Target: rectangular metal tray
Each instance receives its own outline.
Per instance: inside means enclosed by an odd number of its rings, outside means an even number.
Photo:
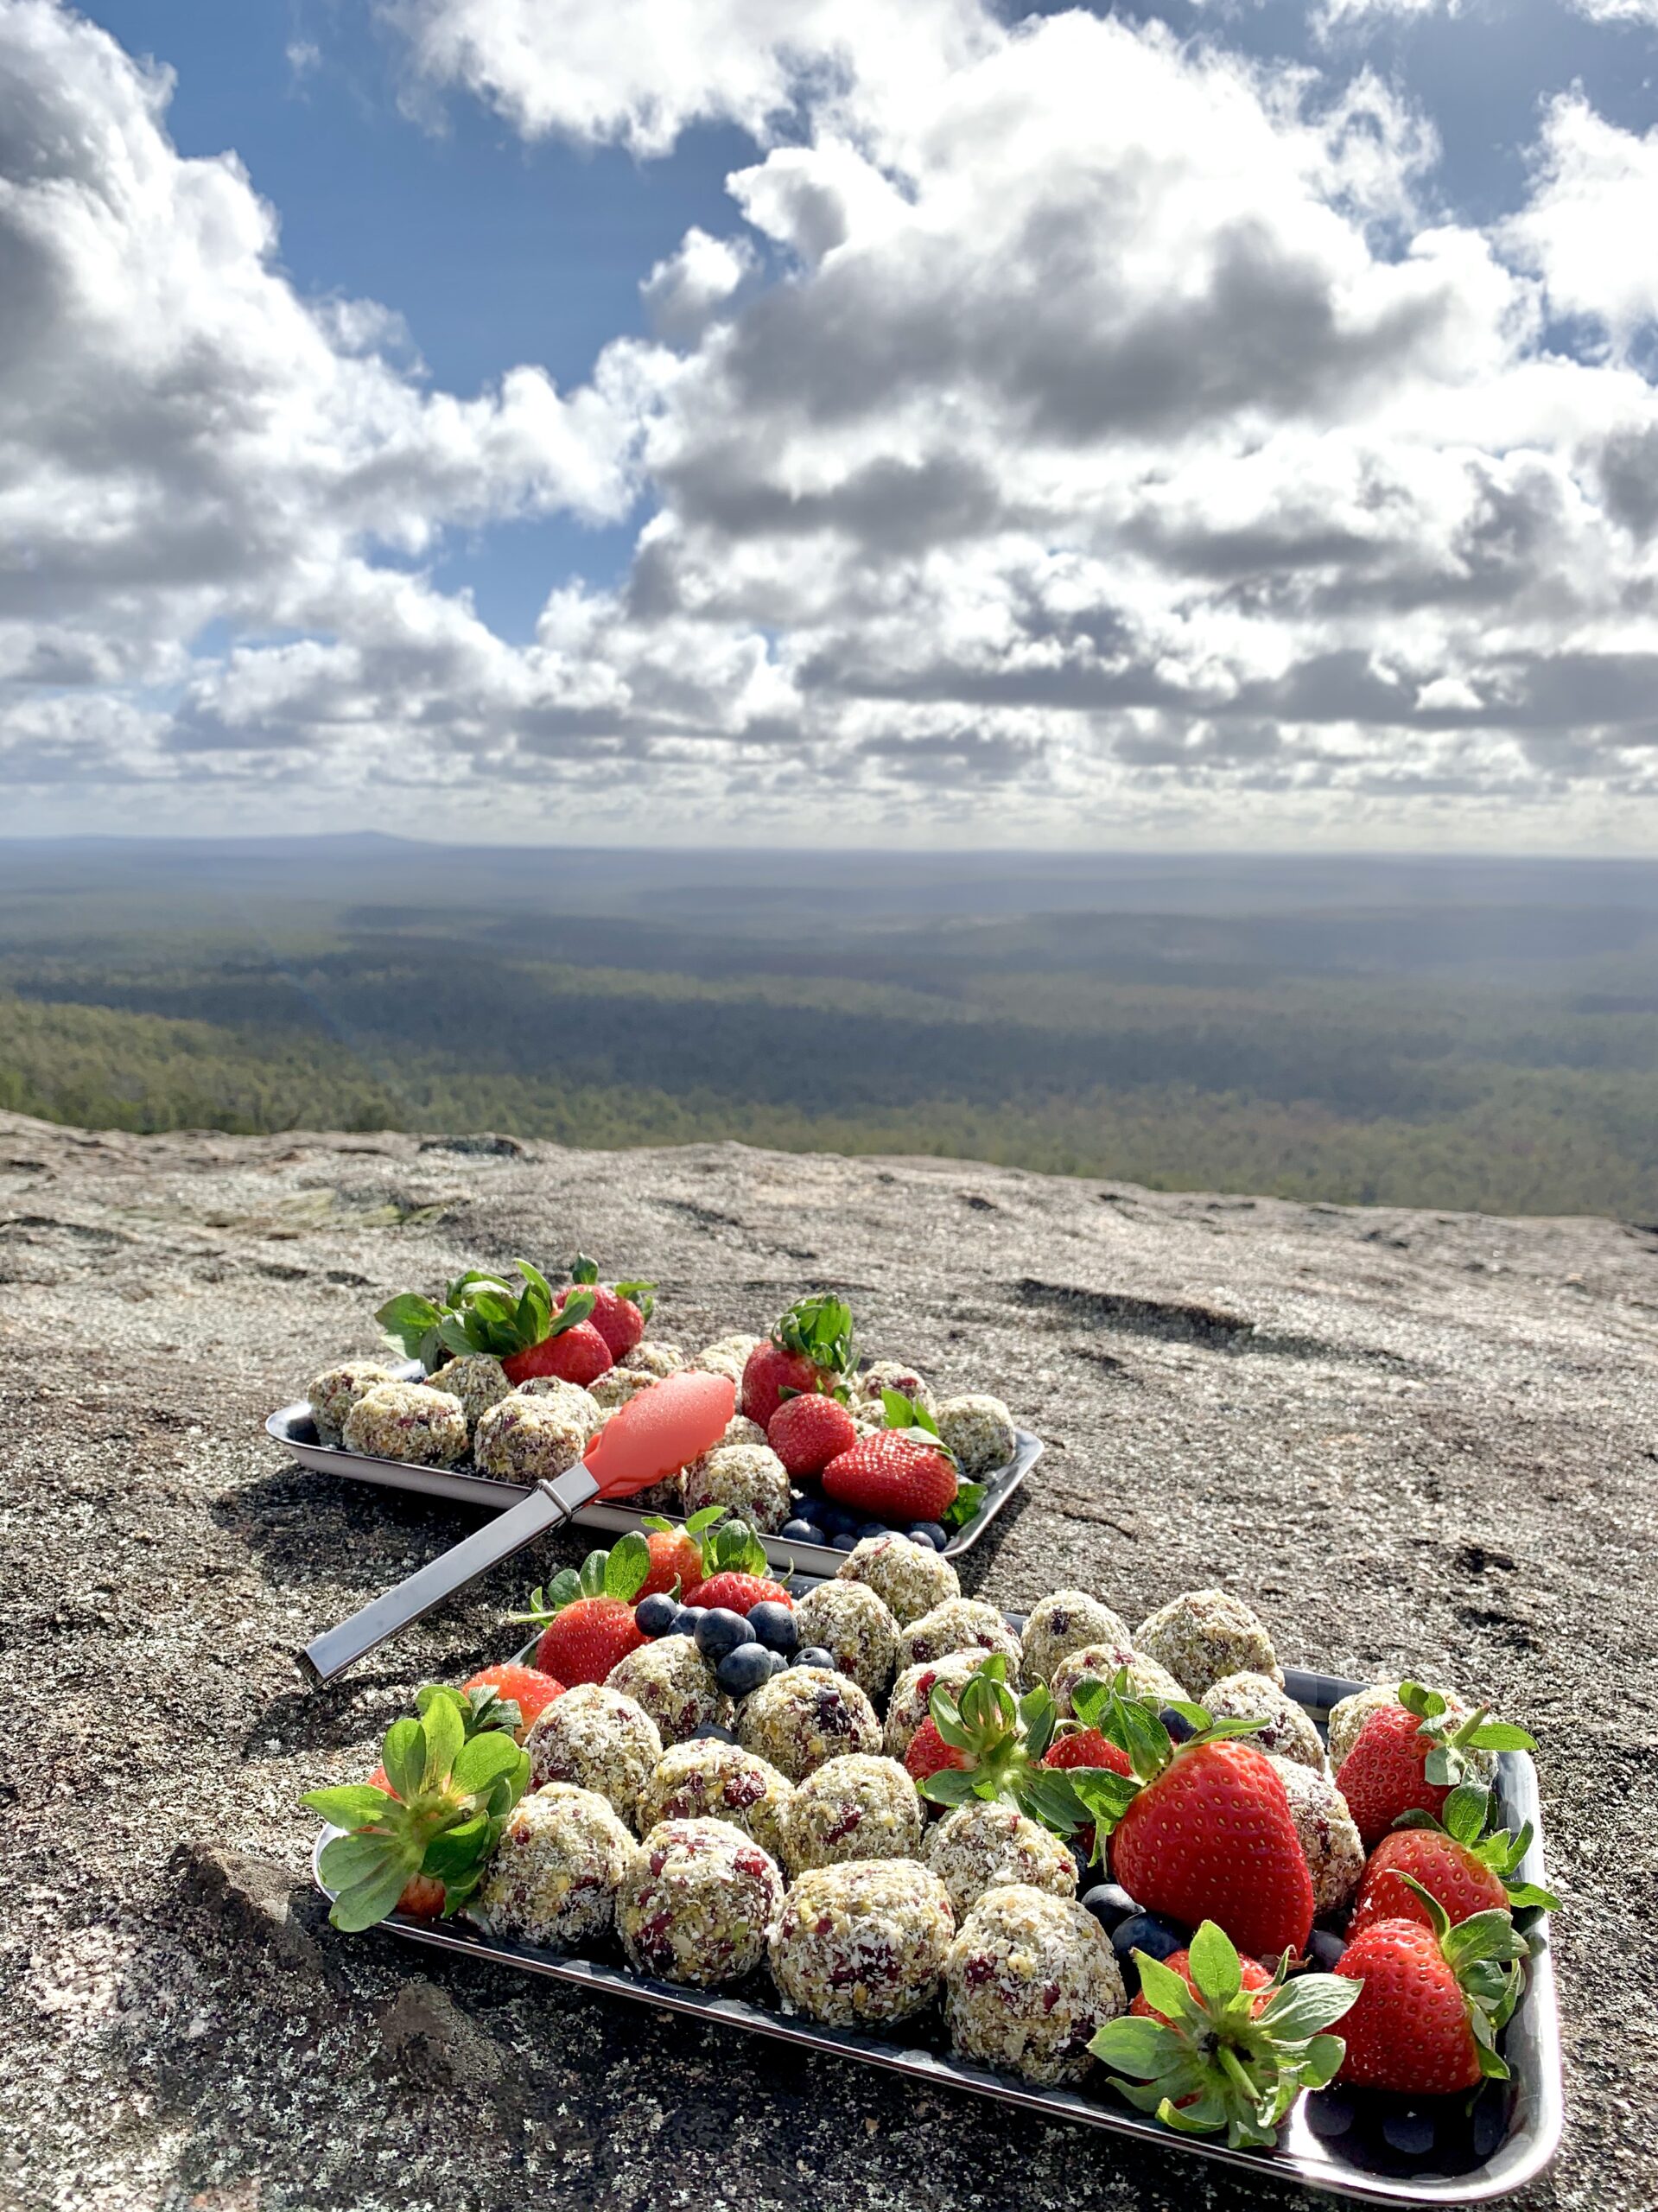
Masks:
[[[1564,2113],[1558,2009],[1547,1915],[1530,1929],[1534,1948],[1523,1995],[1504,2034],[1502,2048],[1512,2072],[1506,2134],[1488,2160],[1463,2171],[1394,2156],[1390,2171],[1361,2163],[1313,2132],[1304,2097],[1280,2128],[1280,2147],[1272,2152],[1230,2150],[1223,2142],[1177,2134],[1123,2103],[1103,2084],[1077,2090],[1040,2088],[961,2061],[950,2055],[934,2008],[900,2026],[899,2040],[816,2025],[755,1998],[691,1989],[637,1974],[615,1950],[611,1959],[569,1957],[507,1943],[461,1921],[437,1925],[393,1916],[385,1929],[405,1941],[490,1961],[881,2068],[931,2088],[950,2088],[1020,2107],[1045,2120],[1073,2121],[1162,2150],[1366,2202],[1412,2206],[1482,2204],[1509,2196],[1538,2177],[1558,2152]],[[1533,1822],[1534,1839],[1519,1872],[1531,1882],[1544,1882],[1540,1808],[1534,1766],[1525,1753],[1500,1755],[1496,1792],[1505,1826]],[[1346,1679],[1286,1669],[1286,1688],[1323,1729],[1331,1705],[1364,1686]],[[331,1831],[324,1830],[313,1853],[314,1878],[327,1895],[315,1861]]]
[[[356,1453],[318,1442],[308,1402],[301,1401],[279,1408],[265,1421],[266,1433],[302,1465],[314,1471],[465,1503],[490,1513],[505,1510],[530,1494],[528,1487],[485,1476],[467,1467],[436,1468]],[[951,1535],[945,1555],[956,1558],[972,1548],[1018,1490],[1045,1450],[1040,1438],[1020,1429],[1013,1459],[986,1478],[985,1497],[972,1521]],[[801,1544],[768,1535],[761,1539],[771,1564],[825,1576],[833,1574],[845,1554],[828,1546]],[[576,1525],[618,1533],[643,1529],[645,1516],[629,1506],[597,1503],[581,1509],[573,1517]],[[418,1379],[422,1370],[411,1365],[410,1378]]]

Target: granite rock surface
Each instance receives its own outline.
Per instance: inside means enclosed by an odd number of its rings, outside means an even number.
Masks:
[[[337,1936],[309,1887],[302,1789],[365,1773],[381,1732],[422,1680],[457,1677],[511,1648],[499,1616],[581,1541],[556,1541],[510,1566],[324,1694],[300,1687],[294,1649],[465,1532],[466,1511],[302,1472],[262,1432],[264,1416],[327,1361],[376,1348],[372,1309],[397,1287],[435,1284],[467,1262],[594,1253],[608,1272],[659,1280],[658,1334],[692,1345],[766,1320],[806,1287],[844,1289],[871,1351],[910,1359],[944,1389],[992,1389],[1048,1440],[1028,1491],[965,1563],[967,1586],[1014,1608],[1062,1584],[1095,1589],[1132,1622],[1179,1589],[1221,1583],[1256,1605],[1286,1661],[1357,1675],[1443,1674],[1537,1732],[1554,1886],[1570,2108],[1565,2153],[1522,2205],[1646,2212],[1658,2201],[1658,2018],[1649,1968],[1658,1952],[1658,1229],[1593,1220],[1510,1220],[1152,1192],[949,1161],[782,1157],[729,1145],[600,1155],[482,1137],[99,1135],[0,1115],[0,1496],[10,1882],[3,1923],[0,2202],[124,2212],[585,2206],[947,2212],[963,2207],[1288,2207],[1297,2191],[979,2102],[374,1937]]]

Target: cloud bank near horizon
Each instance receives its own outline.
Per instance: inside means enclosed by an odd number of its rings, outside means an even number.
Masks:
[[[1443,204],[1432,128],[1356,50],[1316,73],[1079,12],[1008,25],[976,1],[714,0],[689,13],[651,0],[383,0],[419,99],[478,99],[522,133],[621,145],[650,160],[710,120],[747,132],[754,157],[728,177],[729,232],[698,230],[639,280],[655,335],[613,341],[575,390],[524,363],[472,395],[435,390],[386,308],[302,297],[280,265],[278,219],[235,158],[185,159],[167,134],[169,82],[57,0],[0,0],[0,772],[13,791],[202,823],[356,820],[467,835],[1102,843],[1148,837],[1566,843],[1658,828],[1658,278],[1635,245],[1658,233],[1658,149],[1567,92],[1540,112],[1524,205],[1481,228]],[[554,578],[531,643],[507,643],[429,569],[444,534],[556,512],[638,531],[627,575],[613,591]]]

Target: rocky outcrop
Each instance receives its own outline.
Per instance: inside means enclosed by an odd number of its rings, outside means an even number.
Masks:
[[[0,1444],[4,1463],[3,1692],[15,1747],[1,1775],[13,1853],[4,1949],[4,2170],[16,2202],[68,2208],[518,2208],[538,2195],[599,2206],[899,2207],[1289,2203],[1290,2193],[867,2073],[329,1928],[308,1887],[305,1787],[361,1774],[410,1686],[500,1656],[499,1614],[535,1577],[521,1560],[322,1695],[300,1688],[294,1649],[461,1533],[454,1510],[303,1474],[262,1435],[263,1415],[327,1359],[374,1344],[372,1309],[397,1287],[437,1281],[468,1260],[595,1253],[609,1268],[660,1280],[659,1333],[693,1343],[764,1320],[807,1286],[843,1287],[873,1350],[903,1355],[947,1386],[995,1389],[1050,1442],[1030,1490],[971,1558],[969,1581],[1011,1607],[1061,1582],[1096,1587],[1132,1620],[1179,1589],[1218,1582],[1251,1598],[1289,1659],[1369,1675],[1413,1667],[1481,1688],[1542,1736],[1572,2106],[1565,2161],[1527,2203],[1643,2209],[1658,2200],[1658,2012],[1642,1975],[1658,1933],[1658,1873],[1649,1838],[1657,1701],[1658,1230],[1598,1221],[1515,1221],[1153,1192],[950,1161],[791,1158],[724,1146],[601,1156],[480,1137],[99,1135],[0,1116]]]

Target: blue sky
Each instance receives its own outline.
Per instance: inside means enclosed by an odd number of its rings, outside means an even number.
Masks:
[[[0,0],[0,180],[10,175],[24,341],[0,351],[0,454],[22,482],[0,570],[0,752],[26,828],[377,826],[463,835],[510,815],[506,835],[978,842],[1636,844],[1658,832],[1657,564],[1658,0],[1283,0],[1015,21],[978,0],[708,0],[689,17],[666,0]]]

